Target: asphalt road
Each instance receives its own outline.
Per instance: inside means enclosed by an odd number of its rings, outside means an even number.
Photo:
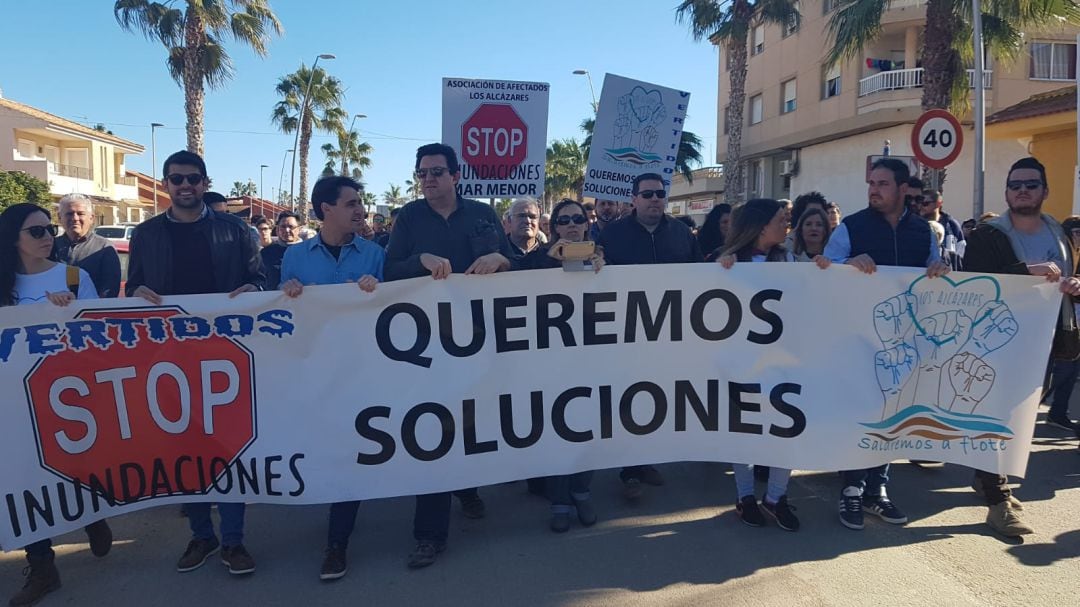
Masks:
[[[527,493],[523,482],[481,489],[489,514],[484,520],[465,520],[455,506],[449,547],[434,566],[417,572],[405,569],[405,557],[411,549],[412,499],[388,499],[364,504],[350,548],[350,573],[332,584],[317,580],[326,533],[326,507],[251,506],[248,510],[246,544],[258,563],[258,572],[246,578],[231,578],[216,559],[192,574],[175,573],[175,563],[188,541],[187,525],[175,506],[144,511],[111,520],[117,539],[111,554],[102,560],[91,556],[81,531],[58,538],[58,563],[65,586],[42,601],[44,605],[432,605],[506,606],[527,605],[890,605],[950,606],[973,605],[1075,605],[1080,569],[1080,452],[1070,433],[1039,424],[1028,474],[1015,493],[1025,503],[1024,519],[1037,529],[1024,543],[996,536],[984,523],[986,509],[970,488],[971,471],[957,466],[918,467],[907,463],[894,465],[890,494],[912,519],[906,527],[890,526],[868,515],[865,531],[846,530],[837,520],[838,477],[833,473],[796,473],[788,491],[804,527],[797,533],[741,525],[734,511],[734,482],[728,465],[708,463],[662,465],[666,486],[650,488],[636,506],[622,502],[616,470],[597,473],[592,488],[601,522],[557,536],[548,530],[548,503]],[[0,554],[0,595],[9,596],[21,587],[22,551]]]

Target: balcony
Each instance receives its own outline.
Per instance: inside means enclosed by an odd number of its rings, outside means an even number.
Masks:
[[[78,179],[89,180],[93,180],[93,173],[91,169],[72,165],[53,163],[49,163],[49,170],[50,174]]]
[[[133,176],[125,176],[117,175],[115,179],[115,183],[119,185],[126,185],[136,187],[138,186],[137,178]]]
[[[923,68],[886,71],[859,80],[859,98],[885,91],[893,91],[922,88],[923,82]],[[984,70],[985,88],[992,88],[992,70]],[[975,70],[969,69],[968,74],[969,81],[973,80]]]

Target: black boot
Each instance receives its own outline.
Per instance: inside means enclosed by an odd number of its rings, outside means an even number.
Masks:
[[[27,578],[21,591],[9,600],[10,607],[19,607],[32,605],[38,602],[47,594],[60,588],[61,584],[59,573],[52,558],[37,560],[31,560],[29,566],[23,571]]]

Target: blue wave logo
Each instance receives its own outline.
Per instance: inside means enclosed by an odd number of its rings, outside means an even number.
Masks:
[[[661,156],[651,153],[639,152],[636,148],[626,147],[627,148],[605,149],[607,156],[611,159],[617,161],[626,162],[637,165],[642,165],[662,161]]]
[[[872,423],[860,423],[864,427],[877,431],[866,433],[887,443],[903,436],[914,436],[936,440],[959,440],[960,438],[1008,440],[1013,439],[1013,433],[1000,419],[985,415],[960,413],[948,411],[935,406],[912,405],[883,421]]]

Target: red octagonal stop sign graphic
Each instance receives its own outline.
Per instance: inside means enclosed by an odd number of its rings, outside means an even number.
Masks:
[[[111,345],[103,350],[91,345],[80,352],[65,349],[38,362],[25,378],[42,466],[60,476],[121,503],[169,495],[203,493],[256,437],[255,396],[252,353],[237,341],[211,333],[205,337],[177,340],[172,322],[195,324],[182,330],[198,330],[198,323],[207,321],[186,316],[180,307],[147,310],[125,309],[83,311],[76,319],[92,321],[106,318]],[[129,347],[118,339],[124,326]]]
[[[512,107],[506,104],[483,104],[462,124],[462,159],[472,168],[479,179],[507,179],[510,173],[526,159],[528,147],[528,127]]]

